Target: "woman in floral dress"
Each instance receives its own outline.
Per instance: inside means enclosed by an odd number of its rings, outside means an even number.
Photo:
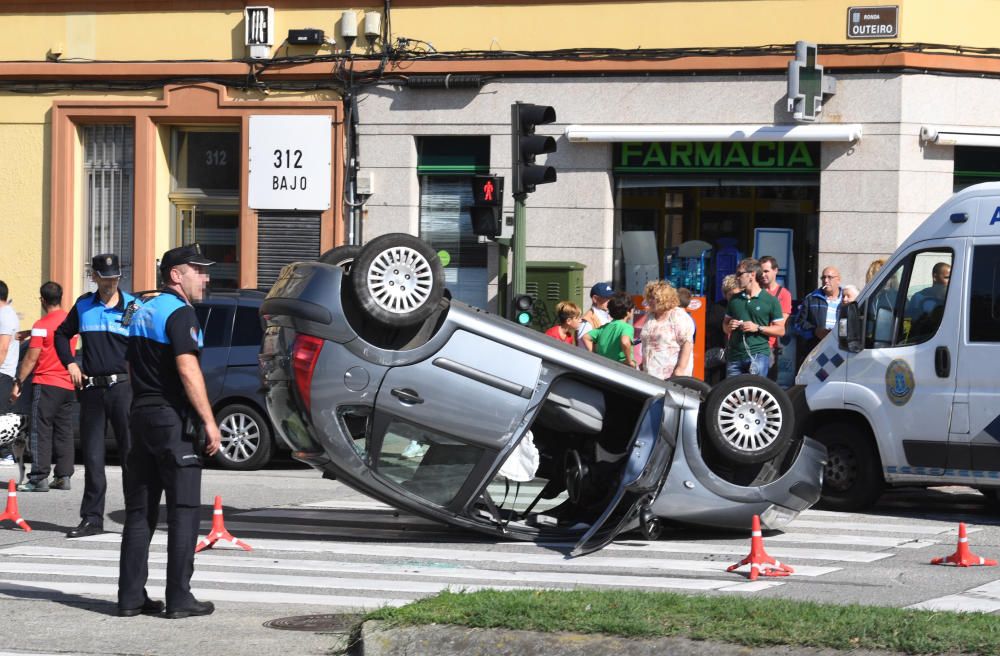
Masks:
[[[685,315],[686,311],[679,307],[678,293],[667,281],[649,281],[644,290],[644,297],[648,310],[648,317],[642,330],[641,337],[643,358],[641,369],[658,378],[667,379],[673,376],[691,376],[693,369],[693,337],[692,324]]]

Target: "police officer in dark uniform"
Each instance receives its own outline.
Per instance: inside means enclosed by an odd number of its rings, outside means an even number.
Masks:
[[[163,602],[150,600],[144,589],[148,574],[148,547],[156,525],[161,494],[166,491],[168,522],[168,554],[166,592],[166,617],[172,619],[213,613],[214,604],[196,600],[189,589],[199,524],[201,473],[200,450],[211,456],[218,451],[221,437],[212,412],[199,363],[202,335],[192,303],[202,299],[209,276],[206,268],[214,263],[201,254],[196,244],[167,250],[159,264],[163,285],[158,295],[144,298],[133,314],[125,314],[130,331],[127,356],[134,399],[131,410],[131,434],[133,438],[125,481],[126,515],[121,547],[118,601],[118,616],[153,615],[163,610]],[[204,425],[205,446],[198,444],[191,423]]]
[[[74,385],[79,390],[80,412],[80,436],[83,462],[85,469],[85,483],[80,512],[81,523],[66,534],[70,539],[102,533],[107,483],[105,475],[105,427],[109,419],[113,428],[123,469],[123,482],[130,442],[128,420],[132,394],[127,375],[126,354],[128,328],[122,325],[122,317],[126,308],[135,298],[119,288],[121,270],[118,255],[109,253],[94,256],[91,265],[91,277],[98,290],[80,296],[54,336],[55,347],[60,360],[67,368]],[[75,361],[70,348],[72,337],[82,335],[84,345],[82,369]]]

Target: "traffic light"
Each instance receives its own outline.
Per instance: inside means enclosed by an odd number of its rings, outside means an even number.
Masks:
[[[533,302],[533,296],[526,294],[515,295],[513,299],[513,313],[515,322],[521,325],[526,326],[530,324],[532,320]]]
[[[514,103],[512,107],[511,127],[512,131],[512,161],[513,193],[516,197],[535,192],[535,185],[555,182],[557,177],[554,167],[535,165],[536,155],[556,152],[557,146],[555,139],[549,136],[534,135],[536,125],[549,124],[556,121],[556,113],[553,107],[522,103]]]
[[[473,205],[470,209],[473,233],[493,238],[500,234],[503,197],[504,178],[499,176],[472,176]]]

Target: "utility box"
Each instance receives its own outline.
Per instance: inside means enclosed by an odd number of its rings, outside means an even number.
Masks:
[[[543,332],[555,324],[557,319],[555,309],[558,303],[565,300],[572,301],[585,311],[583,304],[583,281],[585,265],[578,262],[560,261],[555,262],[530,261],[526,262],[526,291],[534,300],[531,327]]]

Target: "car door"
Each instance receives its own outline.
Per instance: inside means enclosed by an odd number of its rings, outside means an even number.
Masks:
[[[872,421],[889,475],[900,474],[942,475],[949,465],[948,442],[952,404],[956,387],[955,367],[950,364],[957,354],[960,313],[956,311],[961,293],[958,285],[941,284],[941,273],[949,266],[955,276],[962,276],[962,255],[955,248],[956,240],[924,243],[895,265],[890,275],[882,279],[879,286],[865,297],[865,349],[849,357],[846,363],[845,405],[861,408]]]
[[[205,380],[207,394],[210,402],[214,402],[222,393],[229,358],[230,342],[233,323],[234,306],[209,303],[196,305],[195,310],[203,331],[203,346],[200,362]]]
[[[996,363],[1000,348],[1000,235],[996,238],[978,238],[968,251],[971,257],[970,273],[961,284],[968,292],[962,300],[966,323],[961,336],[960,351],[955,364],[958,387],[952,413],[953,417],[949,441],[952,466],[957,468],[956,475],[968,473],[978,482],[993,486],[1000,484],[1000,398],[996,384]],[[958,285],[959,280],[953,271],[953,284]]]
[[[451,506],[456,512],[478,483],[488,475],[491,464],[500,450],[519,433],[541,372],[542,362],[540,358],[470,332],[457,330],[439,351],[418,362],[392,368],[386,373],[376,397],[373,430],[373,463],[376,473],[405,491],[435,505]]]

